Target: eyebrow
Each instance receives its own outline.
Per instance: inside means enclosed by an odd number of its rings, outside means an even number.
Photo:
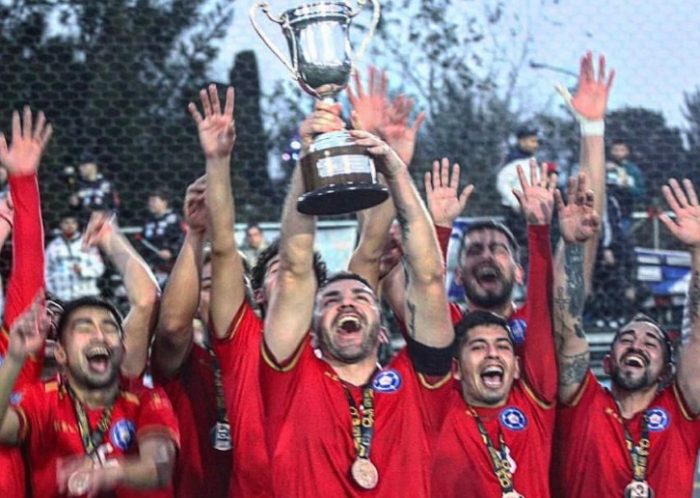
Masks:
[[[656,339],[659,343],[664,344],[665,342],[664,338],[652,332],[648,331],[642,332],[643,331],[638,331],[646,336]],[[633,329],[628,329],[619,332],[617,336],[618,339],[625,335],[630,335],[637,336],[637,331]]]

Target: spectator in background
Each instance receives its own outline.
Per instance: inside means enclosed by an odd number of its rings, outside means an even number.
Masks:
[[[606,182],[608,189],[608,196],[615,196],[620,206],[622,226],[627,235],[630,231],[632,214],[635,208],[646,208],[646,194],[645,177],[638,165],[630,161],[630,148],[624,140],[614,140],[610,149],[610,161],[606,163]]]
[[[164,187],[158,187],[150,193],[148,199],[148,209],[151,215],[143,227],[141,243],[145,249],[144,257],[153,270],[159,283],[164,283],[174,263],[175,258],[183,239],[183,231],[180,216],[170,207],[171,197],[170,192]]]
[[[83,249],[83,238],[79,228],[78,218],[71,212],[63,215],[60,221],[60,235],[47,245],[45,274],[47,290],[63,301],[68,301],[82,297],[91,296],[99,296],[98,280],[104,272],[105,268],[101,256],[96,248]]]
[[[68,185],[74,190],[69,201],[70,206],[78,212],[78,220],[86,223],[92,211],[109,210],[116,210],[120,202],[111,182],[100,173],[96,160],[92,157],[85,157],[78,168],[78,178],[75,177],[74,170],[71,174],[71,168],[67,168],[66,172]]]
[[[269,243],[264,237],[263,231],[257,223],[249,223],[246,228],[245,240],[241,248],[242,251],[248,263],[251,267],[255,265],[260,254],[268,247]]]

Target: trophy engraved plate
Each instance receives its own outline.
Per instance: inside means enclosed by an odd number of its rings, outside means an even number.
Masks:
[[[288,10],[280,16],[271,15],[268,4],[263,0],[259,0],[250,8],[250,19],[254,29],[271,51],[283,62],[302,89],[314,97],[332,103],[337,95],[346,88],[353,69],[353,53],[350,45],[348,29],[352,20],[360,11],[353,11],[350,4],[345,1],[320,1]],[[382,202],[389,197],[387,189],[378,183],[373,161],[362,147],[355,146],[347,130],[320,134],[315,140],[301,164],[306,193],[299,198],[298,209],[302,213],[314,215],[328,215],[348,213],[371,207]],[[258,9],[262,10],[270,20],[280,25],[286,38],[291,59],[290,64],[258,25],[255,18]],[[355,55],[356,60],[361,58],[379,22],[380,6],[377,0],[369,0],[373,6],[372,21],[368,32]],[[360,6],[364,6],[368,0],[357,0]]]

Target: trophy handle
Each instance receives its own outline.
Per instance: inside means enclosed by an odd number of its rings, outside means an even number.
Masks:
[[[255,20],[258,8],[262,10],[272,22],[282,25],[284,22],[280,17],[276,17],[270,13],[270,6],[265,0],[260,0],[253,4],[249,10],[249,18],[255,31],[265,44],[273,53],[285,66],[290,72],[293,78],[296,80],[298,79],[298,72],[285,58],[282,54],[260,27]]]
[[[380,19],[381,8],[379,0],[357,0],[357,2],[360,7],[364,7],[368,2],[372,4],[373,10],[370,28],[361,43],[357,51],[355,52],[357,61],[358,60],[362,59],[369,44],[374,35]],[[361,9],[349,14],[353,17],[357,16],[361,11]]]

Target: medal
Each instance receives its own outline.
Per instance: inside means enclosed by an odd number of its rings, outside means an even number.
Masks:
[[[502,494],[502,498],[525,498],[521,494],[514,490],[513,491],[505,492]]]
[[[654,493],[646,481],[639,481],[635,480],[626,486],[624,493],[625,498],[654,498]]]
[[[219,451],[229,451],[232,449],[232,445],[230,431],[230,425],[226,422],[217,422],[211,430],[210,435],[213,448]]]
[[[84,495],[88,490],[90,486],[91,478],[90,470],[83,469],[72,473],[68,480],[67,487],[68,485],[68,491],[70,495],[77,496]]]
[[[368,459],[358,457],[353,463],[351,467],[351,474],[355,482],[362,488],[368,490],[376,488],[379,478],[378,471],[374,464]]]

